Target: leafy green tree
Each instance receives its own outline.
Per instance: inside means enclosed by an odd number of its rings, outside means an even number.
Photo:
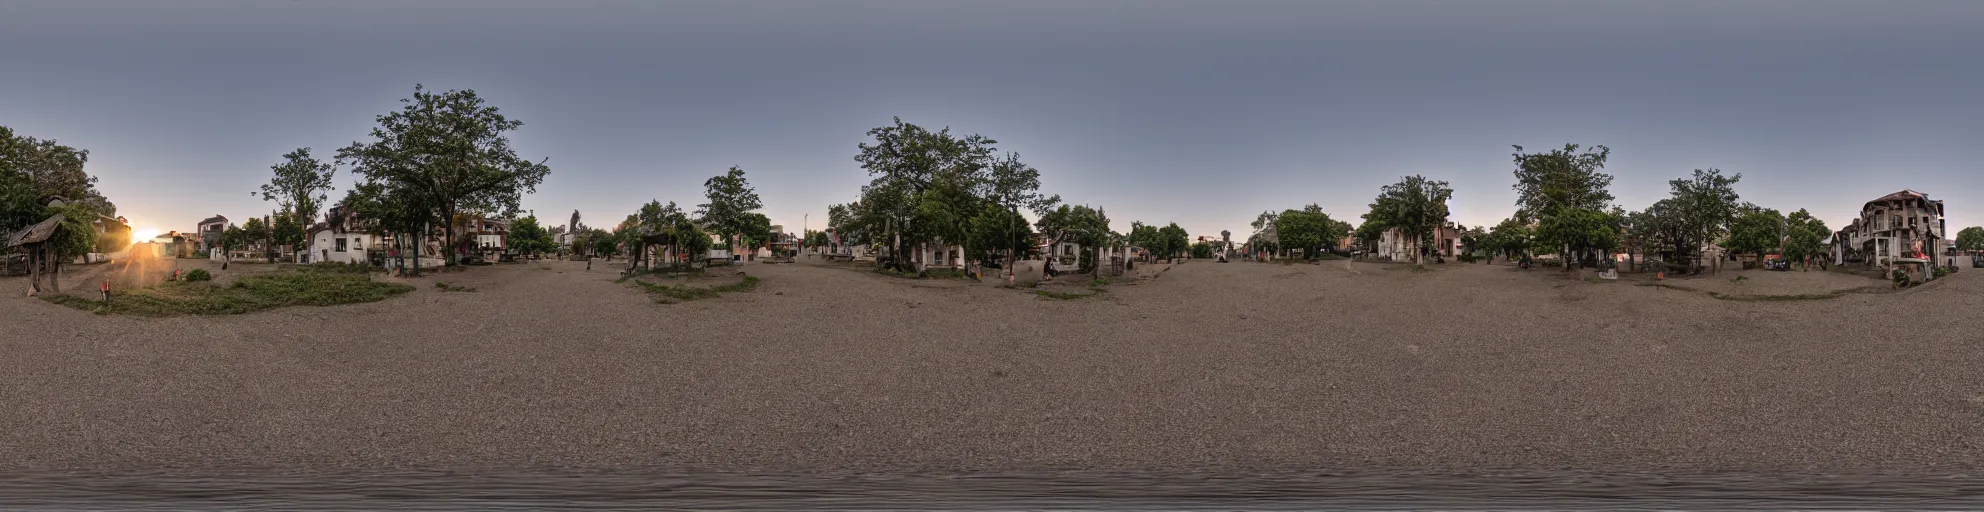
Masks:
[[[251,244],[261,247],[265,255],[272,263],[275,259],[272,246],[272,232],[270,226],[260,218],[251,218],[243,224],[241,229]]]
[[[548,231],[538,224],[538,219],[532,214],[517,219],[511,223],[506,242],[507,247],[512,253],[524,255],[536,255],[556,249],[556,244]]]
[[[1515,176],[1518,182],[1513,186],[1518,195],[1516,219],[1537,222],[1537,241],[1561,250],[1566,270],[1570,268],[1575,255],[1600,248],[1575,245],[1584,241],[1591,241],[1597,233],[1583,230],[1604,225],[1605,213],[1614,199],[1608,188],[1613,180],[1611,175],[1601,172],[1609,156],[1609,148],[1600,144],[1581,151],[1578,144],[1566,144],[1564,148],[1547,152],[1524,154],[1522,146],[1514,146]],[[1557,222],[1550,219],[1560,215],[1568,217]]]
[[[1732,186],[1741,180],[1740,173],[1724,177],[1718,169],[1697,170],[1691,178],[1670,180],[1671,197],[1656,204],[1671,226],[1667,240],[1675,245],[1675,256],[1691,256],[1686,258],[1689,269],[1694,269],[1705,244],[1721,238],[1740,212],[1739,197]]]
[[[1191,254],[1193,258],[1208,259],[1214,257],[1215,251],[1213,244],[1205,242],[1199,242],[1192,245],[1191,250]]]
[[[620,240],[614,233],[601,229],[593,229],[588,234],[587,238],[593,256],[603,256],[609,259],[618,252]]]
[[[770,219],[762,213],[750,213],[745,216],[741,225],[742,229],[739,233],[742,237],[747,247],[753,248],[772,241],[775,234],[771,231]]]
[[[1958,231],[1956,238],[1956,245],[1959,250],[1968,251],[1984,251],[1984,227],[1973,226],[1964,228]]]
[[[818,230],[806,230],[804,236],[805,244],[809,247],[823,247],[829,245],[828,239],[826,232]]]
[[[1060,204],[1059,195],[1044,195],[1039,192],[1039,171],[1021,161],[1018,153],[1010,153],[990,165],[985,199],[992,207],[1003,209],[1006,213],[997,215],[981,214],[981,218],[974,220],[974,230],[988,235],[980,238],[979,245],[990,250],[1002,251],[1006,257],[1008,273],[1012,272],[1012,262],[1032,251],[1032,229],[1020,212],[1026,210],[1041,215]],[[989,224],[995,220],[1001,224]]]
[[[286,246],[291,248],[292,254],[306,249],[304,244],[306,237],[303,226],[299,223],[296,217],[288,213],[278,213],[272,217],[269,236],[272,243],[277,247]]]
[[[713,231],[727,241],[732,240],[735,235],[744,234],[751,229],[752,213],[763,206],[759,196],[745,177],[745,171],[733,165],[725,174],[713,177],[705,181],[707,202],[698,206],[696,214]]]
[[[1806,209],[1800,209],[1785,217],[1786,233],[1784,247],[1784,254],[1787,259],[1800,262],[1802,268],[1809,269],[1810,261],[1815,258],[1823,259],[1825,252],[1825,240],[1831,236],[1831,231],[1822,221],[1814,217]]]
[[[859,224],[888,243],[890,250],[888,266],[905,270],[909,265],[905,248],[909,245],[943,239],[968,243],[971,237],[965,232],[980,211],[981,191],[987,187],[993,162],[993,140],[977,135],[953,136],[948,128],[934,132],[896,118],[893,125],[872,129],[867,133],[875,141],[861,143],[855,159],[874,178],[862,190]]]
[[[1418,241],[1426,239],[1446,222],[1449,213],[1447,203],[1453,192],[1447,182],[1431,180],[1418,175],[1404,177],[1397,183],[1384,186],[1371,206],[1371,212],[1367,219],[1367,224],[1375,222],[1391,229],[1396,229],[1409,240]],[[1416,263],[1423,263],[1424,256],[1415,245],[1413,253]]]
[[[379,198],[428,213],[422,221],[450,224],[460,211],[481,212],[504,218],[518,213],[523,194],[534,192],[551,170],[542,163],[522,159],[510,145],[507,134],[522,127],[523,122],[507,118],[472,90],[452,90],[436,93],[417,84],[412,98],[403,100],[403,109],[376,117],[378,125],[371,130],[372,142],[357,142],[339,151],[338,161],[348,162],[365,183],[375,184],[387,190]],[[447,229],[447,247],[455,247],[456,229]],[[445,260],[451,265],[458,263],[452,251]]]
[[[1595,255],[1610,251],[1618,246],[1620,231],[1620,219],[1613,214],[1602,211],[1579,209],[1566,209],[1539,221],[1534,232],[1536,238],[1554,248],[1568,248],[1562,257],[1569,259],[1576,255]]]
[[[311,155],[311,148],[304,147],[283,155],[284,162],[271,167],[274,175],[270,182],[262,185],[259,193],[263,201],[275,201],[283,212],[293,215],[303,224],[309,224],[314,222],[321,206],[328,200],[327,191],[332,190],[335,168],[333,164],[320,161]]]
[[[1280,248],[1276,223],[1279,214],[1272,211],[1264,211],[1249,225],[1256,231],[1249,237],[1248,244],[1251,250],[1272,253],[1278,252]]]
[[[1488,247],[1489,243],[1489,237],[1488,232],[1483,230],[1480,226],[1470,228],[1462,229],[1459,238],[1460,243],[1466,248],[1466,254],[1473,254],[1479,252],[1493,253],[1493,249]]]
[[[1318,258],[1325,248],[1333,247],[1336,242],[1348,234],[1347,224],[1332,219],[1315,204],[1311,204],[1300,210],[1287,209],[1274,217],[1275,231],[1283,248],[1303,250],[1304,259],[1313,260]]]
[[[1512,217],[1504,220],[1492,228],[1488,236],[1489,241],[1488,245],[1508,259],[1518,259],[1527,255],[1535,245],[1535,234],[1530,225],[1517,218]]]
[[[1755,254],[1759,263],[1763,260],[1765,255],[1780,248],[1783,242],[1785,233],[1785,217],[1777,210],[1746,204],[1740,209],[1741,213],[1731,225],[1726,247],[1734,252]]]
[[[1017,212],[996,204],[990,204],[974,218],[972,231],[974,238],[973,246],[980,250],[974,256],[980,259],[987,259],[995,254],[1005,257],[1007,270],[1011,271],[1011,262],[1027,256],[1034,250],[1028,240],[1033,233],[1029,222]]]
[[[1094,209],[1084,205],[1070,205],[1064,204],[1044,215],[1035,223],[1040,232],[1049,238],[1049,247],[1055,247],[1068,240],[1082,246],[1084,253],[1092,253],[1110,238],[1109,222],[1105,213],[1100,209]],[[1079,269],[1083,272],[1091,272],[1095,269],[1090,266]]]
[[[1188,233],[1174,222],[1158,229],[1158,236],[1163,243],[1164,253],[1167,259],[1173,258],[1188,251],[1190,242]]]
[[[246,247],[250,244],[251,238],[241,227],[230,224],[224,230],[219,244],[224,251],[230,251],[242,249]]]

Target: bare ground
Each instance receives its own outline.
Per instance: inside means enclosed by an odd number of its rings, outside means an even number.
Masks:
[[[547,262],[492,266],[430,278],[478,290],[449,294],[424,283],[407,296],[376,303],[219,317],[148,319],[93,315],[9,293],[0,303],[7,325],[0,351],[0,471],[67,469],[274,468],[317,470],[393,467],[477,469],[522,467],[908,471],[1084,469],[1550,468],[1732,470],[1977,468],[1984,465],[1984,323],[1966,312],[1984,307],[1984,272],[1964,272],[1928,290],[1790,302],[1727,302],[1696,292],[1581,280],[1498,265],[1397,266],[1336,261],[1315,265],[1190,262],[1150,278],[1112,284],[1096,299],[1054,300],[985,283],[910,280],[802,261],[743,268],[763,280],[755,291],[675,304],[656,304],[635,286],[614,283],[618,263]],[[24,290],[23,279],[0,279],[0,289]]]

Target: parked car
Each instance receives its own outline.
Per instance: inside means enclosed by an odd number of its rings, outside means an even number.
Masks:
[[[1775,260],[1768,260],[1764,262],[1764,267],[1767,270],[1782,271],[1788,271],[1790,268],[1790,264],[1788,260],[1780,259]]]

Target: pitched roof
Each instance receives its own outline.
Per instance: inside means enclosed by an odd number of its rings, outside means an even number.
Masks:
[[[66,218],[61,214],[56,214],[34,225],[20,231],[11,236],[6,247],[14,247],[28,244],[44,242],[50,237],[59,225]]]
[[[217,214],[216,216],[208,218],[199,222],[198,225],[203,225],[216,223],[225,224],[229,221],[226,217]]]

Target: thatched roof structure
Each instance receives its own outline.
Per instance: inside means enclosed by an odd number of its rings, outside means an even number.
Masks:
[[[34,225],[13,234],[8,240],[6,247],[11,248],[31,244],[41,243],[47,241],[66,218],[61,214],[56,214]]]

